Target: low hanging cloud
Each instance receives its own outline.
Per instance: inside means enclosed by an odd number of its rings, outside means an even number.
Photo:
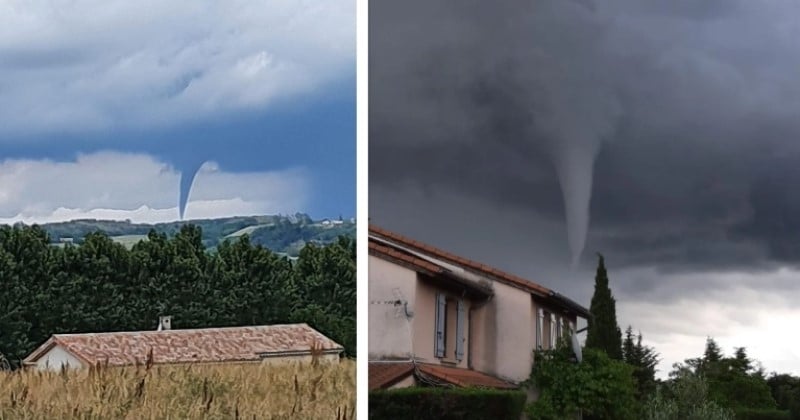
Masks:
[[[111,219],[150,223],[177,220],[178,215],[175,186],[180,176],[179,171],[149,155],[110,152],[79,155],[74,161],[60,162],[48,160],[6,160],[0,163],[0,223],[42,223],[83,218]],[[213,218],[242,215],[292,213],[303,210],[309,199],[311,181],[308,172],[302,168],[270,172],[230,173],[212,163],[206,163],[199,171],[187,209],[186,218]]]
[[[310,93],[337,81],[351,77],[355,67],[355,4],[351,1],[254,2],[233,0],[224,2],[200,1],[163,2],[150,0],[139,2],[79,0],[66,6],[44,1],[0,2],[0,140],[13,141],[30,134],[158,126],[261,108],[277,101]]]

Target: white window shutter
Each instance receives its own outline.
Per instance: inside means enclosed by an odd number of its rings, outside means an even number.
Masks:
[[[437,294],[436,297],[437,301],[437,305],[435,317],[435,356],[441,358],[445,356],[445,329],[446,307],[446,298],[444,294]]]
[[[463,300],[459,300],[457,304],[456,346],[456,360],[460,361],[463,359],[464,353],[465,336],[464,332],[465,326],[465,306]]]
[[[559,342],[562,338],[563,334],[563,330],[564,318],[560,316],[558,318],[557,316],[556,335],[557,339]]]
[[[550,347],[551,349],[555,348],[556,344],[556,333],[555,335],[556,327],[556,320],[555,315],[554,313],[550,313],[550,332],[549,330],[550,338]]]
[[[536,345],[537,349],[542,349],[543,345],[543,311],[540,307],[538,310],[537,308],[536,325]]]

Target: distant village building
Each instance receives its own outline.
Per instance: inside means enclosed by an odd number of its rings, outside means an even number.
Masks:
[[[310,361],[314,352],[321,362],[337,362],[345,348],[306,324],[299,324],[172,330],[170,317],[162,317],[157,331],[63,334],[55,334],[23,360],[23,367],[41,370],[57,370],[63,368],[85,368],[95,365],[126,366],[146,363],[152,351],[152,364],[177,364],[196,363],[207,364],[230,363],[254,363],[300,361]]]

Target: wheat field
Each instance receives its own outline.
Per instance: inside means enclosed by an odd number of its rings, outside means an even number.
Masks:
[[[0,372],[0,420],[11,419],[316,419],[355,420],[355,361],[343,360],[339,363],[238,364],[234,365],[194,365],[172,366],[148,365],[120,368],[97,366],[89,369],[46,372],[27,370]]]

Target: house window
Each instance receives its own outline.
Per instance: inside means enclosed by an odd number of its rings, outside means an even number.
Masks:
[[[558,316],[554,313],[541,309],[537,309],[536,316],[536,348],[542,350],[547,350],[555,348],[565,333],[565,324],[566,320],[562,317]]]
[[[445,359],[454,359],[459,362],[463,360],[464,352],[464,347],[466,339],[465,334],[465,304],[463,299],[450,298],[446,294],[440,293],[436,295],[435,332],[435,357]]]

